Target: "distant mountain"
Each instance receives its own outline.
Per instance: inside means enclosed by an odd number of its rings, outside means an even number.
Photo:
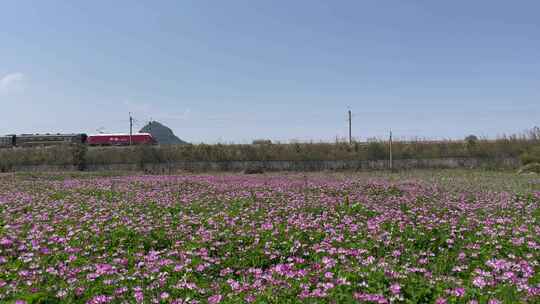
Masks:
[[[160,144],[189,144],[176,136],[175,136],[172,130],[164,125],[156,121],[151,121],[139,131],[145,133],[150,133],[156,140]]]

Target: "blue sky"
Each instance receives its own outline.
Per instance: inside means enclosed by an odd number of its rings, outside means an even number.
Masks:
[[[462,138],[469,133],[490,137],[524,131],[540,123],[540,1],[321,1],[313,0],[279,1],[230,0],[226,1],[43,1],[7,0],[0,3],[0,134],[30,132],[124,132],[128,130],[128,112],[132,111],[138,128],[152,118],[170,126],[180,138],[193,142],[248,142],[256,137],[277,140],[328,140],[348,136],[346,113],[349,106],[353,112],[353,135],[361,140],[371,137],[384,137],[391,128],[397,137]]]

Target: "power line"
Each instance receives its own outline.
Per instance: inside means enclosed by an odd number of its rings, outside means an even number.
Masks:
[[[393,163],[392,146],[392,132],[390,129],[389,140],[389,166],[390,170],[393,170]]]

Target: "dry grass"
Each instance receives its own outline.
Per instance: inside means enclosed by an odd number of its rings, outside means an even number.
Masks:
[[[379,141],[373,141],[368,143],[306,143],[251,145],[224,144],[210,145],[203,144],[195,145],[186,145],[88,148],[83,151],[78,147],[21,148],[0,150],[0,170],[9,171],[13,166],[42,165],[75,165],[80,167],[81,163],[90,164],[128,164],[167,163],[182,161],[218,161],[287,160],[291,161],[344,160],[370,160],[387,159],[389,148],[387,142]],[[444,141],[432,142],[422,141],[394,142],[393,147],[393,159],[465,158],[469,157],[493,159],[511,157],[518,157],[539,146],[540,138],[536,137],[507,137],[494,140],[478,140],[473,142],[461,141]]]

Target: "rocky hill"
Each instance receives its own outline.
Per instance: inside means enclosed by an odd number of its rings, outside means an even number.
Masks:
[[[171,129],[160,123],[156,121],[151,121],[140,130],[140,132],[149,133],[156,139],[159,144],[188,144],[176,136]]]

